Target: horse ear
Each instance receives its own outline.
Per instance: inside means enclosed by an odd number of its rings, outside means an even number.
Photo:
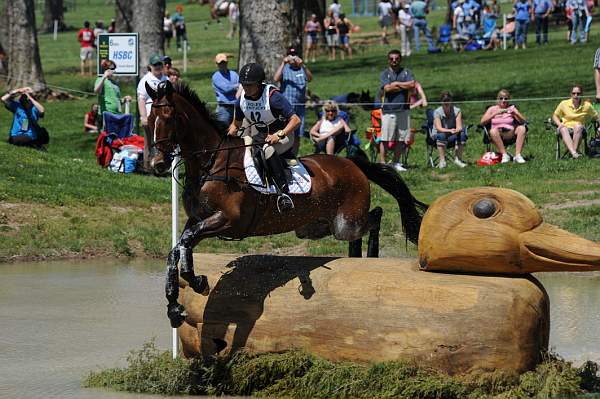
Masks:
[[[165,80],[164,83],[165,92],[168,100],[169,99],[170,100],[175,90],[172,84],[169,80]]]
[[[157,92],[147,83],[149,82],[145,82],[145,85],[146,91],[150,97],[153,101],[156,101],[158,96],[157,97]]]

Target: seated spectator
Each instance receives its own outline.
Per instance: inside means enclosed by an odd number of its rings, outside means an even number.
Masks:
[[[180,80],[180,73],[178,69],[173,67],[171,67],[166,73],[167,76],[169,81],[174,85]]]
[[[455,155],[454,164],[462,168],[468,165],[462,161],[462,155],[467,139],[467,135],[465,127],[463,125],[461,109],[452,105],[452,95],[448,92],[443,92],[440,99],[442,106],[438,107],[434,112],[434,123],[432,133],[435,139],[439,155],[439,162],[438,166],[441,170],[447,166],[446,159],[446,147],[455,145]]]
[[[481,125],[490,125],[489,133],[491,141],[502,155],[501,163],[509,163],[511,159],[505,148],[504,141],[511,141],[516,140],[516,151],[513,162],[521,164],[526,162],[522,155],[522,151],[525,141],[527,130],[524,124],[526,121],[525,117],[521,114],[515,106],[509,104],[510,95],[507,90],[503,89],[498,92],[497,99],[497,105],[490,106],[480,120]]]
[[[85,114],[84,121],[84,132],[89,133],[98,133],[97,121],[99,117],[98,110],[98,104],[92,104],[90,111]]]
[[[100,118],[99,117],[98,127],[100,130],[103,126],[104,113],[109,112],[115,114],[121,114],[121,101],[131,101],[131,96],[125,96],[122,100],[120,89],[113,77],[116,67],[115,61],[110,60],[103,60],[100,65],[104,71],[103,75],[95,80],[94,92],[98,94],[98,102]]]
[[[505,35],[508,41],[513,41],[516,28],[516,23],[513,15],[507,15],[507,22],[505,26],[496,29],[492,31],[490,41],[488,45],[485,49],[490,50],[492,49],[495,50],[502,47],[502,42]]]
[[[583,101],[581,97],[583,93],[581,86],[575,85],[571,91],[571,98],[560,102],[552,116],[553,121],[557,125],[557,129],[573,158],[578,158],[582,155],[577,152],[582,136],[585,123],[591,118],[593,118],[600,123],[600,116],[589,101]]]
[[[330,155],[335,155],[336,151],[344,145],[345,140],[345,136],[351,132],[349,126],[339,114],[339,108],[336,102],[332,101],[326,101],[322,111],[323,115],[310,130],[310,134],[312,139],[316,144],[319,151],[325,150],[326,153]]]
[[[409,99],[410,105],[410,109],[419,108],[425,108],[428,104],[426,96],[422,87],[418,81],[415,81],[415,85],[414,89],[410,90]]]
[[[4,95],[0,99],[8,110],[14,114],[8,142],[13,145],[34,147],[41,150],[45,150],[44,145],[48,143],[49,139],[47,131],[38,125],[38,120],[44,116],[44,107],[31,96],[32,91],[30,87],[25,87],[12,90]],[[18,100],[14,100],[15,95],[19,95]]]

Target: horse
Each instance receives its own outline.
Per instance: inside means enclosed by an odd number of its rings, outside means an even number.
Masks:
[[[252,236],[266,236],[294,231],[298,238],[317,239],[332,235],[339,240],[349,241],[349,257],[362,257],[362,236],[369,232],[367,257],[377,257],[379,250],[379,233],[382,211],[380,206],[370,210],[370,180],[395,197],[399,207],[403,229],[407,240],[417,243],[421,219],[427,206],[413,197],[403,180],[391,166],[371,163],[363,153],[347,158],[318,154],[299,158],[312,178],[312,188],[308,194],[291,194],[296,207],[281,214],[276,207],[276,195],[261,194],[250,185],[245,175],[243,159],[247,147],[242,138],[229,136],[220,130],[220,126],[194,91],[184,83],[178,83],[174,86],[168,81],[164,81],[154,90],[146,84],[146,89],[153,102],[148,122],[157,149],[164,154],[170,154],[178,148],[185,168],[185,178],[182,200],[188,219],[178,242],[168,255],[166,284],[167,312],[171,325],[175,328],[182,324],[186,316],[184,307],[178,303],[178,273],[195,292],[208,296],[210,290],[206,276],[196,276],[194,272],[192,250],[201,240],[212,237],[237,240]]]

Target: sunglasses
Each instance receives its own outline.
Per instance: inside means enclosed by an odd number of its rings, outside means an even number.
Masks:
[[[391,57],[387,59],[390,61],[399,61],[400,59],[400,57]]]
[[[583,93],[579,92],[571,92],[572,95],[580,95]]]
[[[505,101],[509,100],[509,97],[499,97],[498,100],[501,101]]]
[[[327,110],[324,112],[329,113],[335,113],[338,111],[334,110]]]

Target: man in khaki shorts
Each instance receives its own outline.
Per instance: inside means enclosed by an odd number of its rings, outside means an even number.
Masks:
[[[380,150],[380,163],[386,163],[386,155],[393,142],[393,155],[392,166],[399,172],[406,171],[405,167],[400,163],[400,157],[406,150],[408,142],[410,138],[410,119],[409,90],[414,88],[415,84],[412,72],[408,69],[401,67],[401,54],[399,50],[393,49],[388,54],[388,61],[389,67],[384,70],[380,75],[381,87],[384,93],[384,97],[382,109],[382,120]]]

